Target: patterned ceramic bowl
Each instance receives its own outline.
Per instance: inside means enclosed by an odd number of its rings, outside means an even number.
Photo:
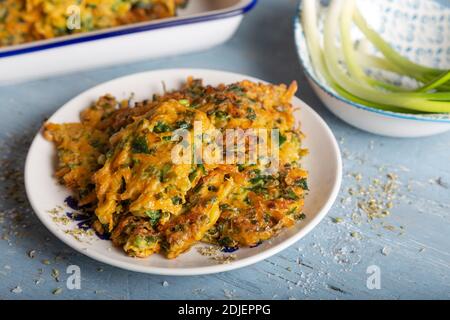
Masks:
[[[401,54],[414,61],[422,64],[443,69],[450,69],[450,1],[443,0],[357,0],[358,7],[370,25]],[[360,129],[377,134],[395,137],[417,137],[433,135],[450,130],[450,114],[404,114],[380,110],[350,101],[337,94],[313,69],[307,47],[301,21],[301,11],[302,3],[295,21],[295,38],[299,56],[305,72],[315,92],[326,106],[337,116],[346,122]],[[395,76],[391,73],[373,70],[376,77],[394,82],[404,87],[410,87],[415,84],[409,79],[399,76]],[[322,33],[322,20],[330,1],[318,1],[319,29]],[[355,25],[351,33],[356,41],[364,38]],[[367,50],[372,50],[371,46],[367,46]],[[364,40],[360,43],[365,44]]]

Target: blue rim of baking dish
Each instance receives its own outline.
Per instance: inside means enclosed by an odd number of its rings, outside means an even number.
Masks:
[[[133,26],[128,26],[118,27],[121,29],[114,29],[110,31],[98,31],[95,33],[91,33],[77,34],[76,37],[68,38],[72,36],[68,36],[58,39],[58,38],[50,40],[52,42],[40,43],[36,42],[24,45],[25,47],[14,49],[5,50],[5,51],[0,50],[0,58],[4,58],[24,54],[50,49],[76,44],[130,34],[165,28],[178,26],[201,22],[203,22],[236,16],[247,13],[249,11],[255,6],[258,0],[248,0],[246,4],[226,11],[198,16],[182,18],[178,18],[175,20],[170,20],[149,24]]]
[[[294,34],[294,38],[298,56],[299,60],[304,72],[308,78],[312,80],[321,90],[331,97],[352,106],[363,110],[393,118],[397,118],[405,120],[411,120],[427,122],[450,123],[450,118],[446,119],[434,118],[429,118],[425,115],[420,115],[416,116],[411,114],[404,114],[373,108],[348,100],[332,91],[328,88],[324,86],[322,82],[317,79],[315,75],[311,73],[311,71],[306,68],[305,63],[300,53],[301,46],[298,38],[298,34],[301,30],[303,37],[305,37],[303,29],[301,26],[301,7],[302,0],[300,0],[298,4],[297,11],[295,16],[293,20]]]

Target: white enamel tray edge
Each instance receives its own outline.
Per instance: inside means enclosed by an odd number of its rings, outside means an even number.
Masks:
[[[180,16],[127,25],[84,33],[66,36],[0,48],[0,85],[10,85],[30,80],[46,78],[59,75],[102,67],[177,55],[205,50],[225,42],[231,38],[238,28],[245,14],[252,10],[258,0],[201,0],[191,1],[186,9],[180,9]]]

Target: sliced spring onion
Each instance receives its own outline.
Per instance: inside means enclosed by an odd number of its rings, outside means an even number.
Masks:
[[[415,63],[409,60],[402,56],[398,53],[378,34],[372,29],[369,26],[357,8],[354,12],[354,21],[361,31],[384,56],[393,62],[407,74],[409,74],[413,77],[418,74],[435,76],[435,77],[440,75],[447,70],[441,70],[433,68],[426,67]]]
[[[305,37],[309,51],[310,56],[317,75],[322,76],[330,85],[334,84],[326,69],[323,52],[321,46],[319,42],[320,36],[317,27],[318,23],[317,23],[316,0],[304,0],[303,3],[302,15],[302,19],[304,26]]]
[[[372,107],[395,112],[420,113],[450,113],[450,92],[442,92],[446,86],[450,86],[450,71],[440,70],[419,65],[408,60],[396,52],[373,30],[366,23],[356,7],[355,0],[332,0],[325,18],[324,27],[324,47],[322,51],[317,23],[316,0],[303,0],[302,18],[304,31],[312,63],[316,73],[320,74],[333,89],[342,96],[354,102]],[[376,68],[409,76],[426,84],[415,92],[372,78],[365,72],[365,68]],[[364,53],[353,45],[350,34],[351,25],[354,21],[365,35],[384,56],[383,58]],[[339,31],[341,46],[336,45]]]
[[[424,86],[418,89],[419,92],[426,92],[437,88],[447,83],[448,82],[450,82],[450,71],[446,71],[448,72],[445,72],[440,76],[435,79]]]
[[[317,76],[322,77],[338,94],[351,101],[372,107],[395,112],[402,112],[402,109],[391,106],[386,106],[372,103],[355,96],[341,88],[331,77],[325,64],[323,51],[319,42],[320,36],[317,27],[317,23],[316,0],[304,0],[302,10],[302,19],[304,26],[305,37],[313,66]],[[381,58],[371,57],[361,54],[357,54],[364,59],[370,59],[373,63],[375,65],[383,66],[384,68],[388,68],[389,62],[385,61]]]
[[[352,20],[355,9],[355,0],[347,0],[342,9],[340,26],[341,44],[344,55],[344,59],[350,75],[355,80],[360,81],[374,87],[380,87],[395,92],[406,91],[404,88],[371,78],[365,72],[361,67],[358,61],[352,40],[350,30],[351,30]]]

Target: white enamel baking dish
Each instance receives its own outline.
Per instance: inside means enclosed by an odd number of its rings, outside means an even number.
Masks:
[[[0,84],[9,84],[92,68],[180,54],[203,50],[220,44],[230,39],[237,29],[245,13],[252,9],[258,0],[190,0],[187,7],[179,10],[177,17],[146,22],[75,35],[67,36],[25,44],[0,48]]]

